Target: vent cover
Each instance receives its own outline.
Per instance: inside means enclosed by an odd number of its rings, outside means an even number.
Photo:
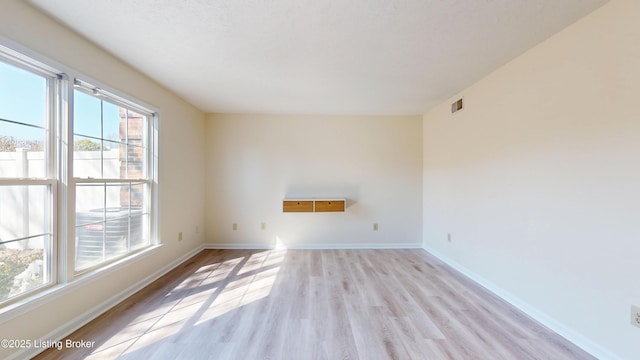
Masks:
[[[453,103],[452,102],[451,108],[451,112],[452,114],[457,112],[463,110],[463,98],[461,98]]]

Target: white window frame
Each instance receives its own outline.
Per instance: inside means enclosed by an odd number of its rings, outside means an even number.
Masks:
[[[45,177],[39,178],[34,177],[20,178],[0,178],[0,186],[46,186],[48,190],[48,206],[46,210],[48,223],[46,227],[49,232],[11,240],[16,241],[26,240],[36,236],[49,235],[49,241],[44,250],[50,252],[43,257],[43,277],[43,285],[33,288],[13,297],[0,302],[0,306],[14,303],[29,297],[36,293],[53,286],[58,282],[59,265],[57,261],[59,252],[59,209],[59,177],[60,173],[58,157],[59,157],[60,131],[59,125],[62,121],[61,116],[61,97],[65,90],[67,83],[65,74],[47,65],[0,44],[0,61],[44,78],[46,83],[45,140]]]
[[[0,60],[31,72],[47,77],[49,116],[47,120],[48,132],[47,140],[48,160],[46,167],[46,178],[0,178],[0,185],[47,185],[51,192],[51,248],[50,283],[31,290],[0,303],[0,323],[21,315],[46,303],[52,296],[56,297],[73,290],[76,286],[92,281],[112,272],[122,266],[138,260],[154,252],[160,245],[160,238],[158,222],[159,217],[158,166],[159,113],[158,109],[129,95],[122,93],[71,68],[49,59],[21,45],[0,36]],[[83,79],[83,83],[108,96],[109,100],[131,110],[147,115],[148,131],[147,161],[148,165],[150,242],[149,246],[141,248],[105,262],[79,273],[75,272],[75,180],[73,176],[73,109],[74,86],[68,79]]]
[[[88,81],[74,78],[74,88],[85,93],[107,101],[147,117],[145,133],[147,134],[146,168],[147,178],[118,178],[78,178],[73,176],[73,147],[69,152],[71,153],[69,165],[69,189],[70,195],[68,205],[70,215],[67,221],[69,238],[76,239],[75,209],[77,184],[94,184],[146,183],[149,188],[149,237],[150,241],[148,245],[109,259],[89,267],[78,270],[75,269],[75,245],[67,251],[68,257],[67,261],[74,264],[70,268],[73,277],[97,270],[117,261],[143,251],[158,244],[157,223],[158,210],[157,201],[157,157],[158,112],[143,104],[139,101],[133,100],[128,96],[123,96],[112,90],[106,90],[101,86],[96,86],[94,81]],[[73,126],[69,126],[69,140],[74,138]],[[73,112],[71,109],[71,118]],[[69,143],[73,143],[72,139]]]

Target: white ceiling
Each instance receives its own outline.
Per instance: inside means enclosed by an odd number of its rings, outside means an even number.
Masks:
[[[602,5],[607,0],[92,0],[30,0],[34,5],[207,112],[327,114],[420,114],[465,88],[513,58]]]

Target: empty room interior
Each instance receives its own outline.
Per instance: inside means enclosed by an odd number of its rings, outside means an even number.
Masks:
[[[107,358],[232,359],[640,359],[640,106],[640,0],[442,1],[295,1],[150,1],[3,0],[0,7],[0,357],[7,359]]]

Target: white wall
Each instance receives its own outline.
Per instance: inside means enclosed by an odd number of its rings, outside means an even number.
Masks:
[[[97,281],[77,287],[74,293],[53,299],[43,306],[23,315],[7,321],[0,321],[0,339],[36,339],[47,334],[96,306],[196,248],[203,243],[204,211],[204,151],[204,114],[154,82],[71,31],[45,16],[22,1],[14,0],[5,0],[0,3],[0,36],[19,44],[53,60],[70,67],[122,92],[128,94],[160,109],[160,159],[159,198],[161,210],[159,219],[161,240],[164,245],[157,251],[136,263],[125,266]],[[0,357],[7,358],[11,349],[0,349]],[[184,240],[178,243],[177,236],[181,230],[184,234]]]
[[[466,108],[458,114],[450,115],[450,105],[457,96],[424,115],[424,246],[449,259],[519,302],[564,333],[605,358],[617,356],[626,359],[640,358],[640,329],[630,326],[630,304],[640,304],[640,106],[640,2],[632,0],[615,0],[514,60],[463,92]],[[452,242],[447,242],[447,232],[452,234]]]
[[[421,135],[422,120],[420,116],[286,116],[264,115],[229,115],[211,114],[207,122],[207,242],[237,246],[274,246],[277,237],[288,247],[372,247],[421,245],[422,164]],[[286,197],[319,198],[327,197],[348,198],[346,213],[282,213],[282,200]],[[232,231],[232,223],[238,223],[238,231]],[[379,223],[379,231],[373,231],[373,223]],[[266,230],[261,230],[260,225],[266,222]]]

